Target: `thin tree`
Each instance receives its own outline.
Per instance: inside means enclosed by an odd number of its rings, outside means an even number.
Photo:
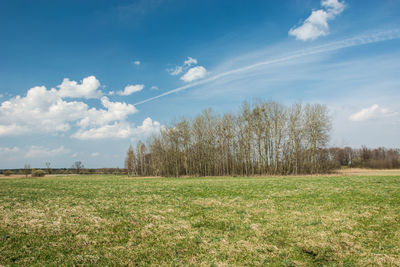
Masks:
[[[81,169],[85,168],[84,167],[84,166],[81,161],[77,161],[73,163],[72,168],[73,169],[75,169],[76,173],[76,174],[80,174]]]
[[[45,164],[47,169],[48,174],[51,174],[51,168],[50,167],[51,163],[50,162],[46,162]]]
[[[127,171],[128,176],[132,176],[134,175],[135,165],[135,155],[132,147],[130,144],[130,146],[127,153],[125,161],[125,167]]]
[[[31,170],[30,164],[25,164],[24,167],[24,173],[27,179],[28,174],[30,174]]]

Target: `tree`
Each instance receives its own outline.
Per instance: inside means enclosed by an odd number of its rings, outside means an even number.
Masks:
[[[24,173],[27,179],[28,174],[30,174],[31,170],[30,164],[25,164],[24,167]]]
[[[207,109],[192,119],[183,118],[162,129],[159,135],[150,137],[145,144],[139,140],[135,151],[131,147],[128,151],[126,163],[127,169],[132,169],[129,164],[133,165],[138,175],[156,175],[171,176],[192,175],[203,176],[226,175],[283,174],[298,174],[324,172],[335,166],[331,151],[326,149],[329,137],[330,125],[330,118],[325,106],[316,104],[303,106],[299,104],[295,104],[289,107],[272,101],[259,101],[255,104],[249,104],[245,102],[238,114],[226,114],[222,116],[213,113],[211,109]],[[395,166],[398,162],[395,152],[387,153],[386,158],[383,150],[377,150],[371,155],[378,159],[372,163],[382,165],[385,159],[385,165]]]
[[[80,174],[81,169],[85,168],[84,167],[84,166],[81,161],[77,161],[73,163],[72,168],[73,169],[75,169],[76,173],[76,174]]]
[[[50,162],[46,162],[45,164],[47,169],[48,174],[51,174],[51,168],[50,167],[51,163]]]
[[[128,176],[132,176],[134,175],[135,167],[135,155],[132,147],[130,144],[130,146],[127,153],[125,161],[125,167],[127,171]]]

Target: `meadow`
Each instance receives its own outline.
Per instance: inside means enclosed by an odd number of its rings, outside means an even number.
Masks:
[[[383,173],[375,172],[355,175],[350,173],[322,176],[263,177],[150,178],[129,178],[125,176],[56,176],[40,178],[0,178],[0,265],[126,265],[149,266],[153,265],[174,266],[240,266],[244,265],[267,266],[312,266],[317,265],[338,266],[400,266],[400,172]]]

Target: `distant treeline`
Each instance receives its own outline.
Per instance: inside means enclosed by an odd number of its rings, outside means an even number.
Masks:
[[[146,143],[138,142],[135,150],[130,146],[126,157],[125,166],[129,175],[184,176],[254,175],[273,174],[303,174],[324,173],[330,171],[335,165],[327,147],[331,125],[331,121],[326,106],[318,104],[295,104],[288,106],[269,101],[252,104],[244,103],[238,115],[229,113],[221,115],[215,114],[209,109],[192,119],[184,118],[173,123],[169,126],[164,128],[159,135],[151,137]]]
[[[354,149],[349,147],[341,148],[330,148],[329,152],[331,155],[332,159],[337,167],[345,166],[352,167],[368,168],[381,169],[387,169],[400,168],[400,149],[389,149],[381,147],[379,148],[371,149],[364,146],[360,149]]]
[[[91,168],[84,168],[79,171],[79,174],[114,174],[119,175],[126,174],[126,170],[122,168],[95,168],[97,169]],[[70,168],[37,168],[39,169],[34,169],[29,171],[29,175],[35,170],[42,170],[47,174],[60,175],[77,174],[77,173],[76,169]],[[7,171],[11,176],[11,174],[18,175],[24,175],[26,174],[26,170],[22,168],[17,168],[19,169],[6,169],[0,170],[0,173],[4,175]]]

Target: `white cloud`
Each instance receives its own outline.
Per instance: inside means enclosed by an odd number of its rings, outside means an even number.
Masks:
[[[131,128],[129,124],[125,122],[116,122],[113,124],[109,124],[98,127],[87,129],[80,129],[71,136],[74,138],[84,140],[108,139],[115,139],[128,138],[131,134]]]
[[[30,131],[45,132],[62,132],[70,129],[69,122],[77,120],[88,110],[88,106],[84,103],[75,101],[69,102],[63,100],[55,89],[48,90],[43,86],[30,88],[25,97],[17,96],[7,101],[2,102],[0,106],[0,136],[23,134]]]
[[[171,69],[167,69],[167,70],[170,74],[170,75],[174,76],[178,75],[183,72],[183,67],[181,66],[176,66],[175,68]]]
[[[96,157],[100,155],[100,153],[98,152],[95,152],[91,153],[91,155],[92,157]]]
[[[107,138],[116,139],[121,139],[130,137],[139,138],[143,138],[148,136],[152,134],[158,133],[162,127],[158,121],[154,121],[150,118],[146,118],[141,125],[135,128],[133,124],[130,124],[126,122],[116,122],[112,125],[106,125],[85,130],[86,129],[81,129],[72,135],[72,137],[77,139],[84,140],[90,140],[109,139]]]
[[[160,89],[156,86],[151,86],[150,90],[151,89],[152,90],[156,90]]]
[[[351,115],[349,118],[352,121],[364,121],[372,119],[377,119],[400,114],[397,112],[391,111],[388,109],[379,107],[379,105],[375,104],[371,106],[371,107],[363,109]]]
[[[149,135],[158,133],[160,131],[161,127],[160,123],[156,121],[152,122],[154,121],[149,117],[148,117],[143,121],[141,126],[139,126],[133,130],[135,134],[135,135],[142,136],[147,136]]]
[[[133,93],[138,92],[142,90],[143,90],[144,86],[143,84],[139,84],[137,85],[127,85],[124,89],[124,91],[120,91],[119,90],[118,95],[125,96],[131,95]]]
[[[197,59],[190,57],[186,57],[188,58],[184,61],[183,65],[176,66],[175,68],[167,69],[167,73],[168,72],[171,74],[169,75],[175,76],[180,74],[184,72],[193,65],[197,65],[198,63]]]
[[[24,133],[27,133],[31,130],[27,127],[26,127],[12,123],[14,124],[2,125],[0,123],[0,136],[5,136],[20,135]]]
[[[190,82],[195,80],[200,79],[206,76],[207,72],[207,70],[202,66],[195,66],[197,67],[190,68],[180,79],[186,82]]]
[[[133,61],[133,65],[134,64],[138,66],[142,63],[138,60],[134,60],[136,61]]]
[[[69,131],[75,125],[82,128],[104,126],[117,122],[124,122],[128,116],[137,112],[137,110],[133,105],[121,102],[112,102],[105,96],[101,98],[101,103],[104,108],[90,108],[86,103],[78,101],[67,101],[62,98],[56,89],[47,90],[43,85],[29,89],[25,97],[17,96],[0,104],[0,136],[12,136],[30,133],[57,133]]]
[[[31,146],[28,150],[25,155],[25,158],[36,158],[53,157],[59,155],[66,154],[70,152],[70,150],[65,148],[64,146],[60,146],[59,148],[54,149],[50,149],[40,146]]]
[[[11,148],[5,147],[0,147],[0,154],[4,154],[15,153],[19,152],[21,150],[17,147],[15,146]]]
[[[323,0],[321,3],[321,5],[327,9],[328,13],[334,15],[334,16],[338,15],[344,11],[345,7],[344,1],[342,2],[341,2],[337,0]]]
[[[328,43],[322,47],[320,46],[313,47],[309,49],[303,50],[303,49],[295,51],[290,54],[281,54],[271,58],[262,58],[266,56],[262,53],[256,57],[260,60],[233,68],[229,68],[224,71],[217,73],[206,78],[195,82],[183,85],[135,103],[135,105],[140,105],[166,96],[201,85],[205,85],[210,84],[216,81],[222,81],[225,79],[231,79],[235,76],[235,85],[237,85],[237,81],[244,77],[248,77],[248,73],[272,66],[278,65],[283,63],[291,65],[293,61],[300,59],[318,55],[351,47],[358,47],[363,45],[383,42],[387,41],[400,39],[400,30],[396,29],[389,30],[373,33],[358,35],[350,38]],[[251,54],[251,59],[254,60],[254,54]]]
[[[188,58],[184,61],[184,65],[188,66],[195,65],[198,63],[197,59],[195,59],[191,57],[186,57]]]
[[[82,80],[81,84],[79,84],[75,81],[72,81],[67,78],[65,78],[61,84],[56,87],[59,88],[58,94],[62,97],[81,98],[91,99],[89,98],[100,98],[102,95],[102,91],[98,90],[100,86],[100,82],[96,78],[95,76],[89,76]]]
[[[76,158],[78,155],[78,153],[74,153],[70,156],[73,158]]]
[[[0,94],[0,98],[4,97],[3,96],[3,94]]]
[[[108,123],[115,121],[124,121],[128,115],[136,113],[137,109],[133,105],[120,102],[112,102],[105,96],[101,98],[102,105],[107,109],[100,109],[92,108],[88,110],[85,114],[82,114],[82,118],[78,121],[77,126],[84,127],[96,125],[100,125],[102,126]]]
[[[310,40],[314,40],[321,36],[325,36],[329,33],[329,29],[328,20],[331,20],[344,11],[345,5],[343,1],[341,2],[337,0],[324,0],[320,3],[324,9],[314,10],[309,17],[305,20],[303,24],[297,27],[293,28],[289,30],[289,35],[293,35],[297,39],[305,41]]]

